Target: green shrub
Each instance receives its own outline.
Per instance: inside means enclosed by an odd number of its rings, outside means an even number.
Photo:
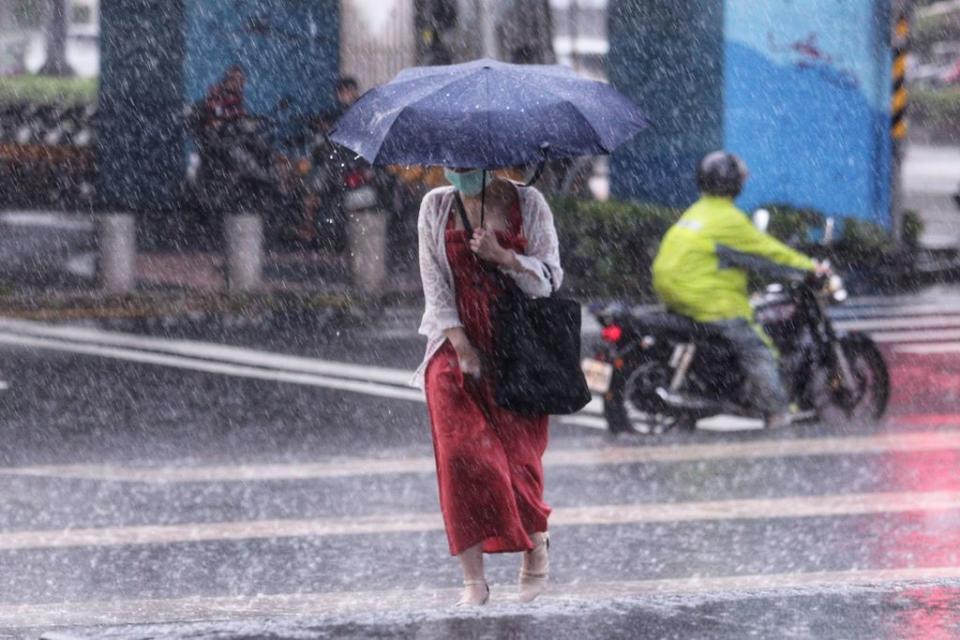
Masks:
[[[660,206],[625,202],[600,202],[571,199],[554,199],[552,204],[561,245],[561,252],[567,277],[565,288],[582,297],[624,297],[637,300],[651,299],[650,270],[662,237],[670,226],[679,218],[680,211]]]
[[[8,103],[27,102],[68,105],[79,104],[91,104],[96,102],[98,83],[96,79],[82,78],[66,78],[30,75],[0,77],[0,104]]]
[[[774,237],[793,246],[798,246],[809,243],[819,236],[819,232],[824,228],[826,217],[821,213],[812,209],[798,208],[791,205],[774,203],[760,207],[768,210],[771,215],[768,231]]]
[[[625,202],[598,202],[570,199],[554,199],[552,203],[566,276],[565,289],[580,298],[623,298],[639,301],[655,300],[651,285],[651,267],[662,237],[681,214],[679,210],[654,205]],[[763,206],[771,213],[769,233],[804,252],[829,259],[843,272],[853,271],[880,275],[901,267],[917,245],[923,224],[914,212],[906,212],[904,222],[904,244],[907,252],[899,252],[887,230],[878,225],[852,218],[838,221],[833,244],[828,247],[819,245],[827,217],[819,211],[780,204]]]
[[[960,130],[960,88],[930,89],[914,88],[911,92],[910,109],[909,113],[912,121],[918,126],[937,131],[951,131]]]
[[[905,247],[911,250],[916,250],[919,246],[921,237],[924,230],[924,224],[918,213],[912,210],[906,210],[904,214],[902,234]]]

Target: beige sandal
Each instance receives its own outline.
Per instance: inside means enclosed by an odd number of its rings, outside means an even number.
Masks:
[[[546,557],[546,561],[542,570],[534,572],[521,567],[519,578],[519,601],[526,603],[530,602],[537,598],[545,589],[549,573],[549,558],[550,540],[548,532],[544,532],[541,540],[534,548],[526,553],[531,554],[535,553],[542,548]]]
[[[484,580],[465,580],[463,583],[464,591],[461,597],[458,601],[455,606],[460,607],[483,606],[489,601],[490,595],[490,591],[489,584]],[[485,594],[481,601],[476,601],[470,597],[469,591],[470,587],[480,586],[481,584],[485,589]]]

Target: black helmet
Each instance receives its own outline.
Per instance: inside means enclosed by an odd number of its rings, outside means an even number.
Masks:
[[[697,185],[702,194],[717,196],[735,198],[741,193],[747,176],[747,169],[745,163],[736,155],[723,151],[715,151],[705,156],[701,161],[697,169],[696,176]]]

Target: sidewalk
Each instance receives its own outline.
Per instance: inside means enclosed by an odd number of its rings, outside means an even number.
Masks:
[[[136,259],[136,290],[128,295],[107,294],[100,289],[97,272],[96,225],[89,215],[36,211],[0,211],[0,314],[47,319],[70,317],[130,317],[154,313],[219,313],[229,309],[283,306],[291,309],[300,303],[309,306],[361,307],[419,298],[420,285],[415,264],[395,265],[389,270],[382,295],[373,296],[352,286],[348,257],[306,250],[270,251],[264,255],[262,286],[254,293],[232,294],[227,292],[225,255],[217,251],[141,250]]]
[[[936,251],[960,249],[960,208],[952,201],[952,196],[960,185],[960,146],[937,146],[913,142],[907,146],[903,167],[904,204],[906,209],[916,211],[925,225],[920,245],[925,249]]]

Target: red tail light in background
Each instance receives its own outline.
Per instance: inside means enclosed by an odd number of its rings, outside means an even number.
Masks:
[[[363,185],[367,182],[367,177],[364,171],[360,170],[354,171],[347,172],[344,176],[344,183],[347,188],[351,189],[355,189]]]
[[[619,342],[622,336],[623,332],[621,327],[617,325],[607,325],[601,331],[601,336],[603,340],[613,343]]]

